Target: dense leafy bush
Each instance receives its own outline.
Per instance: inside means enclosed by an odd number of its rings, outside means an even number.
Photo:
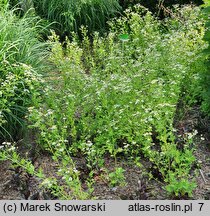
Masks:
[[[56,22],[56,30],[62,35],[66,33],[69,35],[72,31],[78,32],[81,25],[87,26],[91,32],[95,30],[99,30],[105,27],[107,19],[111,17],[117,13],[120,9],[120,7],[117,0],[76,0],[78,1],[72,0],[63,0],[59,1],[55,0],[33,0],[34,4],[37,14],[44,18],[45,18],[51,22]]]
[[[106,38],[101,38],[97,32],[94,36],[93,41],[88,38],[87,30],[83,27],[81,31],[84,38],[80,46],[76,35],[72,42],[66,41],[66,48],[64,52],[58,38],[54,33],[50,39],[52,44],[51,61],[56,64],[59,75],[50,78],[55,82],[53,86],[45,89],[45,94],[43,98],[43,106],[30,108],[29,119],[32,128],[39,130],[38,142],[42,148],[51,152],[55,161],[72,160],[69,156],[79,153],[84,155],[89,169],[102,168],[104,161],[103,157],[107,152],[117,160],[118,155],[123,155],[139,164],[142,156],[149,159],[167,186],[167,191],[177,196],[187,194],[191,196],[196,184],[189,179],[192,164],[195,160],[193,153],[191,134],[186,135],[185,145],[179,150],[176,141],[175,130],[173,125],[178,103],[181,95],[189,93],[187,87],[196,82],[198,74],[198,54],[204,46],[203,38],[203,23],[197,19],[200,12],[198,8],[186,7],[180,9],[174,18],[165,20],[164,23],[157,20],[140,6],[136,6],[134,11],[127,10],[124,17],[113,20],[110,24],[110,31]],[[62,175],[72,176],[62,168]],[[79,179],[77,175],[73,174],[73,180]]]
[[[0,142],[11,140],[18,140],[21,136],[22,130],[24,127],[24,123],[23,121],[25,117],[25,113],[27,112],[27,108],[32,104],[32,98],[39,95],[40,84],[40,80],[35,72],[31,67],[24,64],[12,64],[12,65],[5,61],[1,63],[0,72],[1,73],[0,80],[1,85],[0,88]]]
[[[209,86],[210,78],[210,21],[209,17],[210,9],[210,2],[207,0],[205,2],[203,13],[202,19],[203,17],[206,21],[206,26],[205,24],[206,29],[204,37],[204,40],[208,43],[208,47],[205,49],[204,54],[206,61],[207,66],[207,70],[201,71],[201,73],[200,73],[202,80],[201,78],[202,94],[203,101],[202,106],[204,111],[209,115],[210,115],[210,84]]]
[[[131,6],[139,3],[147,8],[154,13],[157,13],[160,9],[160,7],[159,7],[161,4],[165,6],[163,7],[171,7],[176,4],[181,5],[190,4],[192,3],[196,5],[200,5],[204,2],[201,0],[145,0],[119,0],[119,1],[123,8],[128,8],[126,7]]]

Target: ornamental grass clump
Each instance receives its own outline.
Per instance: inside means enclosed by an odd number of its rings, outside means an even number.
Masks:
[[[121,9],[119,4],[117,0],[76,0],[78,1],[72,0],[63,0],[59,1],[55,0],[34,0],[34,6],[37,14],[51,22],[53,22],[56,24],[54,26],[57,33],[61,35],[66,35],[66,33],[69,37],[72,31],[79,33],[79,28],[80,30],[81,25],[87,26],[90,32],[103,30],[106,26],[106,21],[110,18],[117,14]]]
[[[40,70],[44,65],[44,59],[46,59],[47,54],[46,47],[47,49],[46,43],[41,42],[42,38],[38,33],[43,31],[44,27],[38,17],[33,17],[25,16],[21,18],[17,17],[15,13],[15,9],[10,11],[7,7],[3,10],[0,10],[0,58],[1,61],[7,61],[11,63],[17,62],[27,64],[33,66],[34,68],[39,67]]]

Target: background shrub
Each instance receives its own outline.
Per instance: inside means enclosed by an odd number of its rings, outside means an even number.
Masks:
[[[203,98],[202,106],[203,110],[209,115],[210,115],[210,84],[209,86],[210,80],[210,21],[209,17],[210,9],[210,5],[209,1],[206,0],[205,3],[203,10],[203,14],[202,19],[203,17],[206,21],[206,29],[204,37],[204,39],[208,44],[207,48],[204,51],[204,56],[207,68],[206,70],[201,71],[200,75],[201,77],[201,83],[200,83],[202,87],[202,100]]]
[[[24,64],[17,63],[15,64],[10,64],[7,62],[2,62],[0,69],[1,76],[0,77],[1,86],[0,87],[0,143],[4,141],[15,141],[21,138],[23,134],[25,126],[24,120],[26,112],[28,107],[32,105],[33,98],[39,96],[40,86],[40,80],[38,75],[31,67]]]
[[[189,4],[199,5],[203,4],[203,1],[201,0],[119,0],[120,4],[123,8],[127,8],[128,6],[132,6],[136,4],[140,4],[147,8],[152,12],[157,14],[158,13],[160,17],[168,16],[170,14],[165,14],[163,8],[160,7],[161,4],[165,7],[173,8],[171,7],[176,4],[178,5],[182,5]]]
[[[51,22],[55,22],[55,28],[57,32],[61,35],[65,35],[65,34],[69,35],[73,31],[78,33],[81,25],[87,26],[90,32],[92,32],[95,30],[101,30],[105,28],[107,19],[114,16],[119,12],[120,8],[117,0],[76,0],[78,1],[72,0],[63,0],[59,1],[55,0],[33,0],[34,4],[37,14]]]

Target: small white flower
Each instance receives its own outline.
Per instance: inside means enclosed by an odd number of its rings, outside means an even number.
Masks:
[[[203,141],[205,140],[205,139],[202,135],[200,139]]]
[[[53,114],[53,110],[49,109],[46,114],[45,116],[48,116]]]
[[[12,144],[9,142],[3,142],[2,145],[5,145],[10,146]]]
[[[187,133],[188,139],[192,139],[193,138],[193,134],[192,133],[188,133],[188,135]]]
[[[90,147],[94,144],[90,141],[87,141],[86,145],[89,147]]]
[[[58,128],[56,127],[58,126],[54,125],[50,128],[50,130],[54,130]]]
[[[8,150],[9,151],[14,151],[16,149],[15,146],[11,146]]]
[[[60,148],[59,151],[59,152],[63,152],[64,150],[64,148]]]
[[[147,132],[142,135],[144,136],[151,136],[153,134],[151,132]]]
[[[24,89],[25,94],[26,93],[30,93],[31,92],[27,89]]]
[[[152,79],[151,84],[154,84],[158,82],[158,80],[153,80]]]
[[[194,136],[198,134],[198,131],[196,130],[194,130],[193,134]]]
[[[77,173],[79,172],[74,166],[73,170],[76,174]]]
[[[127,144],[123,147],[126,148],[130,147],[129,146],[129,144]]]
[[[32,112],[34,109],[34,107],[29,107],[28,110],[30,112]]]

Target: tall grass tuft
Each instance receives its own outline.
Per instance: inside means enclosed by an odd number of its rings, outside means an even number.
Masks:
[[[87,26],[89,31],[91,32],[95,30],[100,30],[105,28],[106,22],[108,18],[113,17],[116,13],[120,11],[121,8],[117,0],[76,0],[78,1],[72,0],[59,0],[61,1],[53,0],[34,0],[34,4],[37,14],[44,18],[45,18],[52,22],[57,22],[56,28],[58,33],[61,35],[66,34],[70,34],[71,31],[79,32],[80,26],[82,25]]]
[[[42,31],[43,27],[37,17],[33,17],[25,16],[20,19],[15,15],[14,10],[5,10],[0,10],[0,60],[6,60],[10,62],[10,63],[19,62],[30,65],[34,67],[41,67],[43,60],[46,56],[47,52],[45,51],[46,43],[41,43],[38,32]]]

